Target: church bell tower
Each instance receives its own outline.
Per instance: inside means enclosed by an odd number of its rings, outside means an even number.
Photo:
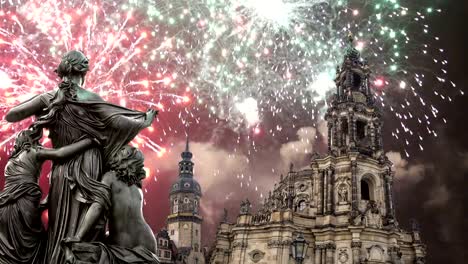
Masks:
[[[205,264],[201,246],[201,224],[203,219],[200,215],[200,200],[202,196],[200,185],[194,178],[194,164],[191,160],[193,156],[189,149],[189,139],[187,138],[185,151],[180,154],[182,159],[179,163],[179,175],[177,181],[173,183],[170,192],[170,213],[167,219],[167,228],[171,239],[177,247],[180,260],[185,259],[186,263],[192,264]]]
[[[337,67],[335,82],[337,91],[325,116],[328,126],[328,149],[330,157],[348,157],[351,161],[351,217],[357,217],[366,207],[378,208],[384,216],[384,225],[396,225],[392,193],[393,172],[391,163],[385,155],[383,150],[382,133],[383,124],[381,111],[375,104],[370,82],[371,71],[366,60],[360,56],[359,52],[354,46],[354,38],[351,32],[348,36],[348,45],[345,51],[343,63]],[[375,171],[369,170],[374,167]]]

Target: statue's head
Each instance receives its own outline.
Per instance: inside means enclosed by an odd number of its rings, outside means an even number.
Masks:
[[[76,50],[73,50],[68,52],[63,56],[61,61],[59,65],[55,71],[61,79],[70,79],[78,77],[81,78],[81,83],[78,85],[82,85],[86,74],[89,69],[89,61],[87,57],[81,52]]]
[[[144,157],[141,151],[134,147],[127,145],[120,149],[108,162],[108,166],[109,170],[115,171],[117,178],[121,181],[126,183],[130,186],[134,184],[141,188],[141,181],[146,177],[146,173],[144,169]]]
[[[16,138],[15,142],[14,149],[10,157],[15,157],[23,150],[29,150],[33,146],[39,145],[39,141],[42,136],[42,135],[41,131],[40,131],[35,128],[31,127],[31,128],[21,131]]]

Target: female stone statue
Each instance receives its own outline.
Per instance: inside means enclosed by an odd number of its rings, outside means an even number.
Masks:
[[[60,241],[66,237],[74,236],[79,224],[83,219],[90,205],[95,202],[101,204],[104,208],[108,208],[110,201],[108,193],[108,187],[100,182],[104,164],[108,158],[114,155],[122,146],[127,144],[144,128],[150,126],[158,111],[150,110],[146,113],[131,110],[105,102],[96,94],[82,88],[84,81],[85,75],[89,68],[87,58],[79,51],[70,51],[64,55],[56,71],[58,75],[62,80],[58,90],[36,96],[10,110],[5,119],[10,122],[16,122],[33,115],[41,116],[36,123],[37,129],[47,128],[54,148],[58,148],[72,144],[83,136],[99,139],[102,144],[102,149],[95,147],[60,163],[54,161],[51,174],[49,196],[49,209],[48,239],[44,264],[59,264],[64,263],[64,254],[60,247]],[[104,224],[97,224],[85,239],[93,242],[104,234]]]
[[[48,149],[40,147],[39,140],[42,136],[41,131],[23,130],[17,137],[13,151],[5,168],[5,188],[0,194],[0,263],[5,264],[38,264],[42,263],[43,259],[44,240],[45,236],[41,219],[41,210],[39,205],[42,193],[37,183],[41,172],[41,168],[44,161],[50,159],[55,161],[68,158],[92,146],[94,140],[87,139],[83,139],[74,144],[58,149]]]

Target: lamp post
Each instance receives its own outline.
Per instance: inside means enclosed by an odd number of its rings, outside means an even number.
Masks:
[[[297,264],[302,264],[303,261],[307,253],[308,246],[308,242],[303,237],[302,233],[299,233],[296,238],[292,241],[290,251],[291,249],[291,254]]]

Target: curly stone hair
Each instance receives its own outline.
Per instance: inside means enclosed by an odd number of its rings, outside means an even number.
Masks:
[[[118,152],[108,161],[108,169],[115,172],[118,179],[119,180],[129,185],[127,186],[135,185],[140,188],[142,188],[142,184],[141,181],[146,177],[146,173],[143,168],[144,166],[144,159],[143,155],[140,150],[132,146],[126,145]]]
[[[32,148],[31,147],[39,145],[39,141],[42,137],[42,130],[38,130],[34,127],[32,126],[28,129],[24,130],[20,132],[16,138],[13,151],[12,152],[9,158],[9,159],[17,157],[23,150],[28,151]]]

